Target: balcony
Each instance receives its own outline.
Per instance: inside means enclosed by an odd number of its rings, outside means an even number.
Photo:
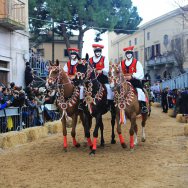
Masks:
[[[166,68],[174,66],[176,63],[176,62],[175,58],[173,54],[168,54],[170,55],[166,55],[155,57],[155,58],[148,61],[146,61],[146,64],[148,68],[160,69],[161,66],[165,66]]]
[[[25,3],[24,3],[20,0],[0,0],[0,26],[1,26],[9,30],[24,30],[25,28],[25,19],[26,21],[25,14]]]

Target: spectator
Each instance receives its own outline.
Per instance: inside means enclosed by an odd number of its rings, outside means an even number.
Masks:
[[[165,113],[169,112],[168,111],[168,102],[167,98],[168,92],[168,87],[166,88],[162,91],[161,98],[162,105],[163,111]]]
[[[33,75],[32,70],[30,66],[30,63],[28,62],[26,62],[25,75],[25,81],[26,87],[30,85],[33,81]]]

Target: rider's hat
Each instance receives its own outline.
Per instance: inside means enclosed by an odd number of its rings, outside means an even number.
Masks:
[[[68,51],[71,53],[78,53],[79,51],[79,49],[75,48],[68,48]]]
[[[92,47],[95,49],[93,50],[98,49],[103,49],[104,47],[104,45],[97,44],[93,44]]]
[[[127,51],[133,51],[134,47],[135,46],[130,46],[125,48],[122,50],[126,52]]]

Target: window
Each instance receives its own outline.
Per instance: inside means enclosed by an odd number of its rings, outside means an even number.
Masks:
[[[175,48],[174,41],[175,40],[171,40],[171,49],[173,52]]]
[[[137,38],[134,39],[135,45],[137,45]]]
[[[175,48],[179,51],[181,51],[181,39],[180,38],[176,38],[175,41]]]
[[[156,46],[152,45],[151,50],[151,58],[152,60],[155,56],[155,47]]]
[[[134,56],[138,61],[139,58],[138,53],[139,55],[138,51],[136,51],[134,52]]]
[[[129,46],[131,46],[131,39],[129,42]]]
[[[166,33],[163,38],[163,43],[166,48],[169,42],[168,35]]]
[[[147,40],[150,40],[150,32],[147,32]]]
[[[44,57],[44,49],[37,49],[37,53]]]
[[[160,47],[160,44],[156,44],[155,46],[156,50],[156,54],[154,55],[159,56],[161,55]]]
[[[64,57],[68,57],[69,56],[68,53],[67,49],[64,49]]]

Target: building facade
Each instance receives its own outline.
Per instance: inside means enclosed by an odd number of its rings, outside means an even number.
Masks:
[[[109,45],[109,59],[113,62],[120,62],[124,57],[123,47],[135,46],[134,51],[134,55],[143,65],[145,73],[149,72],[152,82],[156,81],[161,80],[169,79],[178,75],[182,73],[182,68],[186,71],[188,71],[188,18],[188,7],[186,11],[179,8],[155,19],[139,27],[139,29],[130,35],[117,35],[113,33],[109,33],[109,37],[108,41]]]
[[[15,84],[20,86],[24,86],[24,78],[25,62],[28,61],[29,55],[29,45],[28,22],[28,0],[0,0],[0,81],[6,85],[11,82],[15,82]]]
[[[52,61],[52,54],[54,53],[54,59],[54,60],[58,59],[60,63],[66,63],[69,59],[69,58],[65,42],[63,38],[64,37],[59,36],[55,36],[54,39],[54,52],[53,51],[53,46],[52,41],[46,42],[41,43],[40,45],[36,47],[37,50],[40,55],[44,60],[49,61],[49,60]],[[78,36],[73,36],[71,37],[70,38],[70,44],[71,48],[77,48],[78,44]]]

